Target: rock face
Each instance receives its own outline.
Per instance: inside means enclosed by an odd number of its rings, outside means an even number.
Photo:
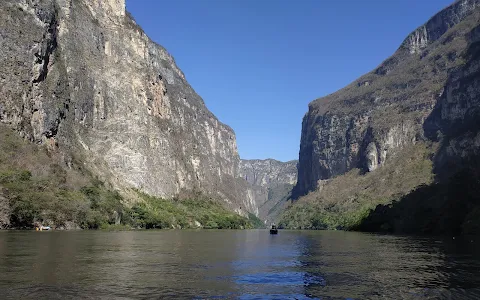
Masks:
[[[260,160],[255,159],[249,160],[242,159],[240,162],[239,176],[245,179],[249,183],[253,185],[265,187],[271,187],[280,184],[289,184],[294,185],[297,180],[297,160],[287,161],[289,162],[283,162],[272,159]]]
[[[432,113],[425,122],[424,127],[426,136],[433,140],[441,142],[442,146],[438,152],[435,159],[436,172],[440,177],[444,177],[464,167],[469,160],[476,157],[480,157],[480,23],[466,35],[469,45],[464,56],[465,60],[465,64],[460,67],[451,70],[443,92],[436,105]]]
[[[82,162],[95,174],[119,189],[136,188],[152,195],[170,197],[185,189],[198,189],[212,193],[226,201],[231,208],[249,207],[243,189],[236,178],[239,163],[235,135],[232,129],[218,120],[205,106],[203,101],[190,86],[170,54],[162,47],[150,40],[125,10],[125,0],[2,0],[0,4],[0,45],[2,49],[0,63],[0,121],[14,128],[32,142],[47,144],[50,148],[64,153],[65,163]]]
[[[291,191],[297,180],[297,165],[298,161],[281,162],[273,159],[267,159],[265,160],[241,160],[238,176],[244,178],[248,184],[248,199],[255,208],[252,212],[256,214],[261,219],[265,221],[273,221],[283,206],[283,203],[290,197]]]
[[[438,132],[445,132],[467,123],[469,128],[478,118],[478,67],[477,58],[478,28],[480,17],[480,0],[462,0],[454,3],[433,17],[429,21],[409,35],[394,54],[373,71],[363,76],[343,89],[325,97],[316,100],[309,104],[309,109],[303,120],[299,160],[298,182],[294,190],[294,197],[298,197],[316,189],[321,181],[342,174],[356,167],[367,173],[380,167],[405,146],[430,138]],[[479,138],[469,131],[463,135],[452,139],[440,153],[438,157],[453,157],[465,152],[478,151]]]

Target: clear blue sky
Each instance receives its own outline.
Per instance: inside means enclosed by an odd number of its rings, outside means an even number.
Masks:
[[[302,118],[312,100],[336,91],[377,66],[394,52],[406,36],[440,10],[454,1],[452,0],[190,0],[127,0],[127,7],[138,23],[152,39],[166,48],[174,57],[191,85],[204,100],[208,108],[223,122],[235,129],[240,156],[244,158],[273,158],[284,161],[298,158]]]

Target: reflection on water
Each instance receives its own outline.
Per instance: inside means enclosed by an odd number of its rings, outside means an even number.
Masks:
[[[376,235],[346,232],[308,231],[280,231],[278,235],[269,235],[267,231],[149,231],[127,232],[0,232],[0,299],[135,299],[158,298],[215,299],[440,299],[480,299],[480,248],[477,242],[436,238]]]

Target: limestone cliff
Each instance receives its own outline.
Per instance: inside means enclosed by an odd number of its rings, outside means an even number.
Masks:
[[[464,123],[463,119],[472,114],[472,119],[478,106],[478,81],[476,76],[477,64],[472,62],[476,52],[471,54],[466,53],[469,46],[477,43],[477,30],[471,31],[478,26],[480,18],[480,0],[461,0],[454,3],[437,14],[407,37],[396,52],[373,71],[363,76],[343,89],[310,103],[308,112],[303,119],[299,161],[298,181],[293,194],[298,197],[316,189],[322,181],[343,174],[352,169],[358,168],[365,172],[373,171],[387,162],[404,148],[432,136],[432,128],[436,126],[442,131],[445,127],[452,128],[449,123]],[[446,146],[445,151],[451,156],[462,151],[462,147],[474,148],[478,150],[477,139],[472,139],[472,132],[464,138],[458,137],[450,142],[459,146]],[[424,132],[427,116],[431,122],[429,133]],[[464,93],[457,92],[460,85],[464,86]],[[435,109],[437,117],[428,117]],[[468,78],[468,83],[464,83],[461,78]]]
[[[283,208],[284,204],[290,197],[291,191],[297,180],[297,165],[298,161],[281,162],[273,159],[259,160],[242,160],[240,162],[239,172],[238,176],[245,179],[248,184],[248,198],[255,208],[252,212],[256,214],[261,219],[268,222],[274,220],[278,214]]]
[[[464,55],[465,64],[451,70],[443,91],[431,114],[427,119],[424,126],[426,136],[432,140],[440,142],[442,146],[435,157],[435,161],[436,173],[439,174],[441,179],[465,167],[465,162],[472,158],[480,156],[480,24],[477,24],[466,36],[468,43],[468,47]]]
[[[211,193],[225,201],[231,209],[249,208],[249,204],[243,202],[246,198],[236,177],[239,163],[235,135],[232,129],[218,120],[206,107],[203,101],[190,86],[172,57],[164,48],[150,40],[125,10],[125,0],[2,0],[0,4],[0,46],[2,50],[0,64],[0,121],[17,130],[22,136],[35,143],[46,144],[54,151],[63,152],[64,164],[81,163],[102,179],[119,189],[136,188],[151,195],[171,197],[183,190],[197,189]]]

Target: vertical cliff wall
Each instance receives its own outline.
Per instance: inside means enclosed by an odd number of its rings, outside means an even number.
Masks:
[[[245,160],[241,159],[238,176],[244,179],[247,183],[247,197],[254,208],[251,212],[256,214],[262,220],[271,222],[275,220],[277,215],[283,210],[284,205],[291,195],[291,191],[297,180],[297,165],[298,161],[281,162],[273,159],[259,160]]]
[[[465,164],[469,164],[469,160],[480,156],[480,23],[466,35],[469,45],[464,54],[465,64],[451,70],[443,92],[430,116],[427,119],[424,126],[426,136],[432,140],[440,142],[441,146],[435,158],[435,165],[436,173],[440,175],[440,179],[444,178],[465,167]]]
[[[345,173],[354,168],[358,168],[365,172],[373,171],[387,162],[406,146],[425,140],[424,127],[425,121],[439,101],[438,114],[444,119],[462,119],[472,111],[468,107],[476,106],[476,80],[470,80],[464,92],[469,93],[468,105],[457,91],[457,87],[463,83],[455,78],[475,77],[476,64],[470,65],[469,61],[473,54],[466,53],[474,39],[472,31],[479,23],[480,15],[480,0],[461,0],[454,3],[437,14],[407,37],[393,56],[384,61],[379,67],[337,92],[310,103],[308,112],[303,119],[299,161],[298,182],[294,190],[294,196],[298,197],[316,189],[322,181]],[[453,150],[447,146],[446,151],[451,153]]]
[[[150,40],[125,10],[125,0],[2,0],[0,4],[0,45],[2,49],[0,63],[0,121],[14,128],[32,142],[46,144],[54,151],[63,152],[65,164],[82,163],[102,179],[120,189],[136,188],[150,194],[165,197],[176,195],[182,190],[197,189],[210,193],[222,199],[233,209],[248,208],[243,188],[236,178],[239,163],[235,135],[232,129],[218,120],[205,106],[203,101],[190,86],[172,57],[164,48]]]

